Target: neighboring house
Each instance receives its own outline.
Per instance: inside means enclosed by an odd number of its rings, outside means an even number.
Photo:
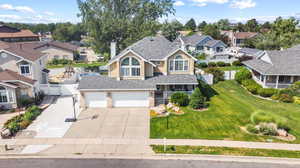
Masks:
[[[212,56],[216,54],[224,52],[227,47],[227,45],[221,41],[219,40],[214,40],[211,36],[195,34],[190,36],[179,37],[179,39],[175,40],[179,43],[183,43],[183,44],[189,52],[196,53],[204,53],[209,55]]]
[[[264,51],[257,49],[251,48],[247,48],[233,47],[229,47],[227,51],[229,55],[233,56],[237,58],[239,58],[245,56],[256,58],[262,55],[263,53],[264,55]]]
[[[53,60],[54,59],[61,59],[74,60],[74,59],[78,53],[78,51],[79,47],[75,45],[68,43],[56,41],[51,41],[49,42],[33,42],[21,43],[27,48],[31,48],[35,50],[43,53],[47,55],[47,60],[48,62]]]
[[[232,38],[230,40],[232,48],[233,47],[241,47],[243,46],[245,41],[248,39],[250,39],[255,37],[259,34],[255,32],[236,32],[231,36]]]
[[[247,66],[251,71],[253,75],[253,79],[255,80],[265,88],[286,88],[295,82],[300,80],[300,51],[296,50],[292,51],[288,50],[282,51],[267,51],[263,54],[255,59],[243,62],[243,64]]]
[[[33,33],[29,30],[22,30],[15,28],[4,25],[0,25],[0,41],[11,42],[18,42],[35,41],[39,41],[39,36]]]
[[[162,37],[147,37],[130,46],[116,56],[112,55],[112,57],[108,64],[108,76],[87,76],[80,79],[79,88],[82,97],[81,100],[81,107],[149,107],[165,103],[173,92],[180,91],[185,92],[190,94],[198,84],[196,76],[194,74],[194,64],[196,59],[185,51],[178,43],[173,43]],[[113,53],[115,53],[115,49],[112,49]]]
[[[80,47],[79,50],[79,56],[80,58],[78,59],[88,62],[98,61],[100,59],[99,55],[97,55],[91,47]]]
[[[17,105],[19,98],[28,97],[33,97],[39,92],[40,84],[44,84],[48,82],[48,76],[49,70],[45,69],[46,61],[46,56],[42,53],[31,48],[27,48],[21,44],[17,43],[10,43],[0,42],[0,106],[4,106],[7,108],[13,108]]]

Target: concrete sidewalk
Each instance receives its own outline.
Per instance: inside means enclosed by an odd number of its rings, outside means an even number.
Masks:
[[[0,140],[0,145],[6,145],[4,144],[11,145],[165,145],[163,144],[170,145],[180,145],[201,146],[224,147],[246,148],[267,149],[283,150],[300,151],[300,144],[291,144],[275,143],[253,142],[234,141],[212,140],[195,140],[173,139],[169,139],[165,141],[162,139],[121,139],[98,138],[88,139],[77,139],[55,138],[35,138],[33,139],[16,139]]]

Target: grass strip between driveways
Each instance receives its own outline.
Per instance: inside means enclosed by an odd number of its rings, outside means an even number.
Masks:
[[[166,152],[164,152],[164,146],[162,145],[151,145],[151,146],[155,153],[159,153],[178,154],[200,154],[217,155],[221,155],[242,156],[251,156],[270,157],[274,157],[295,158],[300,158],[300,151],[277,150],[267,149],[261,149],[241,148],[221,147],[215,147],[195,146],[178,146],[170,145],[166,147]]]

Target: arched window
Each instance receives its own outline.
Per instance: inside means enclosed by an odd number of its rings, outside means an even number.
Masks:
[[[176,55],[174,59],[170,59],[169,64],[169,70],[172,71],[188,71],[189,64],[188,60],[183,58],[181,55]]]
[[[140,62],[135,58],[131,57],[127,57],[121,61],[121,76],[140,76]]]
[[[8,101],[7,96],[7,92],[6,88],[0,86],[0,103],[7,103]]]

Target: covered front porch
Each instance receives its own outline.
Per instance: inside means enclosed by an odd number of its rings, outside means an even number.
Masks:
[[[169,99],[170,99],[171,95],[176,92],[183,92],[189,94],[187,95],[191,95],[196,87],[197,87],[197,85],[191,84],[178,84],[174,85],[157,85],[157,91],[155,91],[155,103],[156,105],[163,104],[167,104]]]
[[[263,75],[258,72],[254,71],[253,72],[253,79],[260,84],[265,88],[277,88],[275,89],[287,88],[294,83],[298,81],[300,81],[300,75],[288,76],[290,75]]]

